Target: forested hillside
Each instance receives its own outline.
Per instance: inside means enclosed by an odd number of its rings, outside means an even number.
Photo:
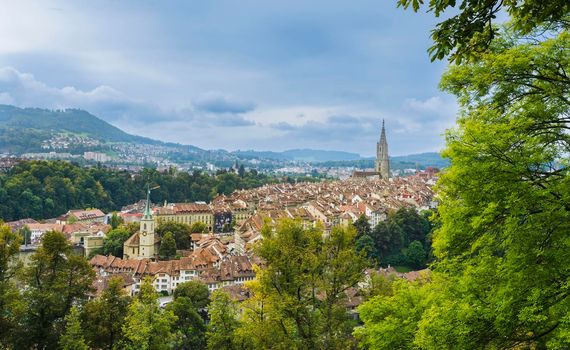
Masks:
[[[134,175],[128,172],[99,167],[85,168],[63,161],[32,161],[20,163],[7,173],[0,174],[0,217],[5,221],[15,220],[28,217],[39,219],[54,217],[64,213],[69,209],[95,207],[108,211],[117,210],[125,205],[136,202],[145,197],[145,190],[147,183],[161,187],[153,192],[151,200],[155,203],[194,201],[208,201],[219,193],[229,194],[236,189],[257,187],[269,182],[276,182],[275,178],[252,171],[243,172],[243,176],[230,172],[221,172],[217,175],[213,176],[197,171],[191,174],[174,170],[164,173],[151,169],[144,169],[140,174]]]

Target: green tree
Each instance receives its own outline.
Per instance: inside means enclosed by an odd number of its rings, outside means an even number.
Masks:
[[[417,241],[413,241],[403,252],[407,262],[408,266],[413,267],[411,268],[417,269],[425,267],[427,254],[421,242]]]
[[[354,251],[354,241],[357,231],[353,228],[334,228],[330,234],[323,239],[323,233],[319,228],[304,229],[300,222],[288,220],[281,221],[275,231],[266,226],[262,233],[264,238],[255,252],[266,262],[266,267],[257,274],[259,283],[258,298],[263,301],[264,318],[249,318],[261,322],[252,328],[270,329],[274,338],[282,342],[270,347],[294,347],[303,349],[324,348],[341,348],[350,347],[352,342],[351,332],[354,325],[346,309],[346,291],[361,282],[366,261]],[[264,334],[258,332],[254,334],[242,335],[242,339],[250,336],[255,344],[262,344],[267,341],[254,338]]]
[[[115,212],[114,211],[111,217],[110,222],[112,229],[117,229],[123,222],[122,218]]]
[[[371,261],[378,258],[378,253],[373,239],[368,235],[362,235],[356,240],[355,245],[355,250],[359,253],[361,252]]]
[[[229,293],[223,290],[215,290],[211,296],[211,303],[208,311],[210,320],[207,330],[207,347],[211,350],[231,350],[239,348],[235,341],[235,332],[239,325],[238,318],[238,309],[236,304],[230,297]]]
[[[174,293],[174,300],[166,307],[178,318],[173,328],[177,331],[176,340],[176,348],[183,349],[206,349],[206,328],[205,321],[201,314],[207,306],[209,302],[208,296],[209,292],[207,286],[200,282],[194,281],[190,281],[179,284]]]
[[[568,296],[570,214],[570,177],[568,173],[569,125],[570,105],[568,101],[570,61],[570,35],[565,27],[557,27],[554,19],[547,36],[542,30],[523,36],[509,28],[474,60],[450,67],[440,86],[459,97],[460,110],[457,129],[447,132],[447,148],[443,154],[451,159],[451,167],[444,172],[438,185],[440,226],[433,236],[435,262],[428,293],[417,303],[409,291],[396,289],[391,300],[401,300],[400,304],[366,303],[361,314],[365,326],[356,334],[364,334],[364,343],[379,349],[412,347],[426,349],[455,348],[461,349],[482,348],[495,349],[512,348],[561,349],[570,347],[570,300]],[[547,2],[544,9],[556,7],[560,2]],[[532,25],[540,11],[527,16]],[[396,335],[403,337],[391,344],[385,342]],[[555,16],[568,16],[567,9]]]
[[[193,232],[188,224],[169,221],[165,222],[161,222],[156,229],[156,233],[161,237],[163,237],[169,232],[174,235],[174,238],[176,242],[176,246],[180,249],[190,249],[191,245],[191,233]]]
[[[152,284],[152,280],[146,277],[141,284],[140,291],[136,298],[129,305],[127,314],[122,328],[124,337],[123,343],[119,347],[123,349],[159,350],[172,348],[174,344],[174,335],[172,328],[176,320],[176,316],[169,310],[161,310],[158,303],[158,296]]]
[[[172,233],[168,232],[162,237],[160,245],[159,252],[158,252],[161,259],[168,260],[173,258],[176,254],[177,247],[176,246],[176,242]]]
[[[123,257],[123,250],[125,241],[132,235],[126,228],[119,227],[108,232],[104,239],[103,244],[103,254],[108,255],[110,254],[117,257]]]
[[[131,298],[123,291],[123,281],[120,277],[115,277],[110,279],[107,289],[105,289],[100,297],[90,301],[84,306],[83,315],[83,323],[85,331],[85,337],[94,348],[114,350],[122,339],[122,328]]]
[[[88,350],[89,348],[84,339],[82,330],[80,317],[80,313],[77,307],[73,306],[65,317],[65,333],[60,337],[59,344],[59,348],[63,350]]]
[[[30,228],[26,225],[25,225],[20,229],[19,228],[18,232],[21,238],[21,242],[26,245],[29,244],[31,244],[31,232]]]
[[[360,237],[366,235],[370,235],[371,231],[370,223],[364,214],[363,214],[359,216],[359,217],[353,224],[356,229],[357,233],[357,236]]]
[[[18,259],[20,244],[20,238],[18,234],[12,232],[9,226],[2,224],[0,226],[0,347],[10,348],[9,344],[13,337],[14,330],[16,329],[19,316],[21,312],[22,304],[22,300],[15,283],[15,278],[22,266]]]
[[[203,233],[207,232],[207,226],[205,223],[201,222],[196,222],[194,223],[193,223],[190,229],[191,233]]]
[[[204,309],[209,303],[209,291],[207,287],[204,283],[197,281],[188,281],[188,282],[179,283],[173,294],[174,299],[181,298],[186,298],[190,299],[196,310]]]
[[[42,245],[31,258],[30,265],[26,268],[24,282],[27,287],[24,293],[24,297],[27,302],[20,344],[29,348],[54,348],[57,344],[58,337],[63,331],[64,318],[73,305],[80,305],[87,299],[95,273],[84,257],[73,254],[71,245],[61,232],[50,231],[45,233],[42,238]]]

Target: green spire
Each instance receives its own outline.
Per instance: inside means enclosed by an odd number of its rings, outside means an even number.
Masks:
[[[145,219],[151,219],[152,217],[152,213],[150,207],[150,192],[151,190],[149,185],[147,183],[147,195],[145,207],[143,215],[144,220]]]

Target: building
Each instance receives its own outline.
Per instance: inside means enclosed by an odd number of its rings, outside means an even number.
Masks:
[[[203,202],[196,202],[194,203],[168,203],[161,207],[156,209],[156,223],[167,222],[169,221],[183,223],[190,225],[199,222],[206,224],[208,231],[212,232],[214,224],[214,213],[211,206]]]
[[[74,222],[89,223],[97,222],[104,223],[106,215],[101,210],[97,209],[89,209],[87,210],[70,210],[65,214],[61,216],[56,219],[56,223],[61,224],[66,224]]]
[[[388,152],[388,146],[386,138],[385,127],[385,123],[383,119],[380,140],[377,144],[377,154],[376,165],[375,169],[382,179],[389,179],[390,177],[389,161]]]
[[[378,177],[382,179],[389,179],[390,177],[389,160],[387,138],[386,140],[385,123],[383,119],[381,133],[379,142],[377,143],[375,167],[374,171],[368,171],[354,170],[352,177],[355,178],[374,178]]]
[[[150,206],[150,189],[148,189],[146,203],[143,215],[140,221],[140,229],[125,241],[124,245],[123,256],[124,259],[147,259],[154,258],[158,251],[160,239],[155,233],[155,223]]]

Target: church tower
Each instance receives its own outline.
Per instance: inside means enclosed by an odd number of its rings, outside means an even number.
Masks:
[[[139,253],[139,258],[152,258],[155,253],[155,246],[154,221],[150,207],[150,187],[147,191],[147,196],[146,203],[144,211],[143,216],[140,222],[140,232],[139,240],[140,238]]]
[[[379,174],[381,179],[388,179],[390,176],[389,164],[388,151],[388,146],[386,138],[385,127],[384,119],[382,122],[382,126],[380,139],[377,144],[377,148],[376,171]]]

